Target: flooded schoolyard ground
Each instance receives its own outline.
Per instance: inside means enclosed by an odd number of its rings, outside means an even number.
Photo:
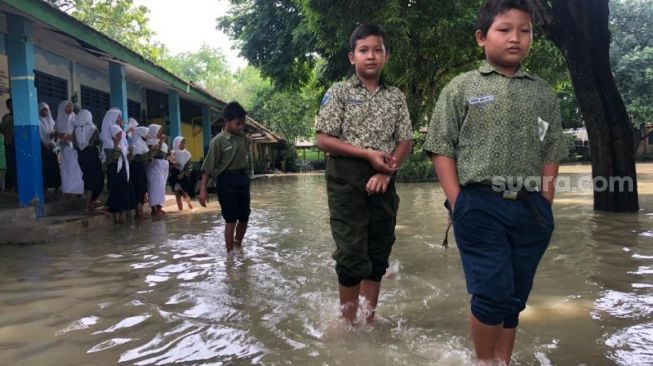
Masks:
[[[226,257],[222,236],[223,224],[216,210],[181,215],[171,214],[164,220],[88,230],[67,240],[38,245],[0,247],[0,365],[291,365],[460,365],[470,362],[471,352],[466,325],[468,301],[456,245],[445,250],[441,246],[447,221],[442,192],[438,184],[399,184],[401,201],[391,278],[384,280],[377,323],[334,338],[329,332],[338,315],[336,285],[331,256],[333,244],[330,234],[324,178],[319,175],[262,179],[252,185],[253,213],[243,252]],[[557,230],[542,263],[528,308],[523,315],[515,355],[515,365],[653,365],[653,164],[639,165],[641,213],[635,214],[610,214],[593,212],[591,192],[560,193],[554,207]],[[589,172],[588,167],[576,166],[561,169],[573,180]]]

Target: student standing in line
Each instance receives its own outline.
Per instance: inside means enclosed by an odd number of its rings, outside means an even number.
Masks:
[[[104,189],[104,175],[100,158],[100,151],[102,143],[100,139],[99,132],[93,121],[92,113],[88,110],[82,109],[74,123],[75,127],[74,132],[74,145],[78,152],[78,160],[83,176],[84,188],[87,201],[87,212],[93,211],[95,203]]]
[[[55,141],[56,135],[55,126],[55,122],[52,116],[48,103],[41,102],[39,105],[39,131],[41,143],[42,173],[43,175],[44,189],[54,189],[55,193],[61,186],[61,179],[60,168],[57,153],[58,149]]]
[[[78,160],[78,154],[73,145],[73,141],[74,122],[77,117],[73,110],[73,104],[69,101],[63,101],[59,104],[55,127],[58,136],[59,144],[61,151],[61,166],[62,190],[65,195],[82,195],[84,192],[84,183],[82,177],[82,172]]]
[[[147,137],[147,142],[149,149],[153,151],[151,160],[146,169],[148,184],[148,193],[149,203],[151,207],[151,214],[153,218],[160,219],[165,213],[162,208],[165,201],[166,184],[169,172],[168,151],[168,145],[166,144],[167,136],[163,133],[161,125],[151,123]]]
[[[190,177],[191,173],[191,161],[192,155],[185,147],[185,139],[181,136],[177,136],[173,142],[173,151],[174,155],[171,166],[170,175],[170,185],[175,195],[179,211],[183,211],[183,205],[182,198],[187,202],[189,210],[193,208],[189,194],[191,193],[192,189]]]

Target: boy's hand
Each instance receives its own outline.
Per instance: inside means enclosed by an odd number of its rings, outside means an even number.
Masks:
[[[390,175],[382,174],[383,173],[378,173],[370,178],[366,186],[366,191],[369,195],[384,194],[387,192],[388,186],[391,178]]]
[[[390,175],[395,173],[397,165],[396,160],[392,155],[380,151],[372,150],[368,150],[367,159],[374,169],[378,172]]]
[[[208,200],[208,196],[206,188],[202,188],[200,189],[199,198],[199,202],[201,206],[206,208],[207,206]]]

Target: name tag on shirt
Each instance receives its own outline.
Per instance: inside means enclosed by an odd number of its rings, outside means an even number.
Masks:
[[[361,105],[365,102],[363,100],[352,98],[348,98],[346,102],[351,105]]]
[[[222,150],[223,152],[228,151],[234,148],[232,146],[228,146],[226,147]]]
[[[472,97],[467,100],[470,105],[476,105],[485,104],[491,102],[495,100],[495,96],[493,95],[485,95],[487,96]]]

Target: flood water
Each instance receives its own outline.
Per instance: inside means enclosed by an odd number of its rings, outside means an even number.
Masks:
[[[440,247],[446,225],[442,191],[437,184],[399,184],[401,201],[395,248],[391,258],[395,275],[383,282],[377,323],[336,337],[331,334],[338,315],[336,281],[330,256],[333,246],[329,228],[324,177],[308,176],[261,180],[252,185],[252,223],[242,253],[226,257],[222,236],[223,225],[217,212],[167,216],[165,221],[136,224],[123,228],[106,227],[88,231],[65,241],[40,245],[0,247],[0,365],[419,365],[468,365],[472,354],[466,326],[468,301],[456,245],[446,250]],[[528,309],[523,313],[514,359],[516,365],[653,365],[653,168],[640,175],[642,212],[625,215],[592,212],[590,193],[561,193],[555,205],[557,231],[540,267]]]

